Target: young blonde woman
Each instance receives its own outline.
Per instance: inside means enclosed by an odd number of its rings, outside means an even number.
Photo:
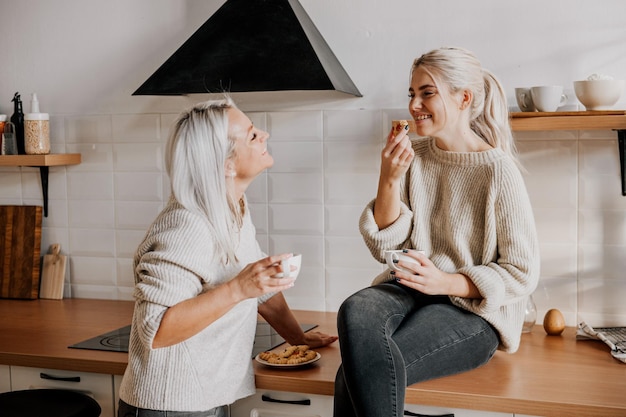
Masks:
[[[403,249],[416,263],[399,262],[408,272],[387,271],[375,278],[373,285],[354,294],[343,303],[337,315],[342,364],[336,376],[334,416],[339,417],[399,417],[403,415],[406,385],[470,370],[488,362],[498,348],[511,354],[518,349],[527,298],[537,286],[539,274],[539,252],[532,210],[515,154],[505,95],[498,80],[485,69],[471,52],[458,48],[439,48],[416,58],[411,70],[409,93],[409,110],[421,139],[410,142],[405,129],[396,135],[392,130],[383,149],[377,196],[365,209],[360,220],[360,229],[367,246],[376,259],[384,263],[384,250]]]
[[[320,347],[336,341],[336,337],[317,332],[303,333],[280,292],[293,286],[293,278],[272,278],[281,271],[280,261],[292,254],[283,254],[267,257],[258,245],[245,196],[246,189],[259,174],[273,165],[273,159],[267,150],[268,133],[259,129],[228,99],[200,103],[181,114],[175,124],[166,146],[166,169],[171,181],[171,198],[149,229],[134,258],[135,276],[135,305],[130,338],[129,361],[119,392],[120,401],[118,417],[226,417],[226,405],[255,392],[251,357],[258,311],[289,343]]]

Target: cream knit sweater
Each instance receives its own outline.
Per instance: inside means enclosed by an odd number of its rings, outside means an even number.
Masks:
[[[128,404],[142,408],[173,411],[205,411],[221,405],[229,404],[255,392],[251,353],[256,328],[257,298],[241,302],[219,319],[190,339],[170,347],[151,349],[152,343],[161,319],[167,308],[231,279],[247,264],[264,256],[256,241],[255,230],[247,209],[240,235],[240,243],[237,252],[240,264],[224,267],[214,255],[215,242],[205,220],[185,209],[173,200],[171,200],[149,229],[135,256],[135,307],[130,338],[129,361],[120,389],[120,398]]]
[[[443,271],[450,273],[462,273],[470,278],[482,294],[483,299],[468,299],[451,296],[453,304],[481,316],[499,332],[501,342],[500,349],[511,353],[518,350],[527,296],[537,287],[539,276],[539,251],[532,209],[522,176],[512,159],[499,149],[462,153],[444,151],[436,147],[434,139],[426,138],[413,141],[415,157],[402,185],[402,206],[400,216],[393,224],[382,230],[378,229],[373,217],[374,199],[365,209],[360,219],[360,229],[367,247],[376,259],[384,263],[384,250],[410,248],[424,250],[434,264]],[[374,279],[374,284],[391,279],[387,270]]]

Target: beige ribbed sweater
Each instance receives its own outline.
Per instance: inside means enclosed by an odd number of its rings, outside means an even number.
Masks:
[[[264,256],[255,238],[255,230],[247,209],[240,235],[240,243],[237,252],[240,264],[225,267],[215,258],[214,240],[205,220],[183,208],[175,201],[171,200],[149,229],[135,256],[135,307],[130,338],[129,361],[120,389],[120,398],[128,404],[142,408],[173,411],[205,411],[221,405],[229,404],[255,392],[251,355],[256,327],[257,299],[251,299],[241,302],[219,319],[190,339],[169,347],[152,349],[151,345],[162,317],[168,307],[198,295],[205,290],[231,279],[238,273],[243,266]]]
[[[444,272],[464,274],[470,278],[482,294],[483,299],[468,299],[451,296],[451,301],[456,305],[480,316],[493,325],[499,333],[501,341],[500,349],[511,353],[518,350],[527,296],[537,287],[539,276],[539,250],[532,209],[522,176],[512,159],[499,149],[462,153],[444,151],[436,147],[434,139],[426,138],[413,141],[415,157],[402,185],[402,205],[400,217],[389,227],[379,231],[373,217],[374,199],[365,209],[360,219],[360,229],[367,246],[376,259],[384,263],[384,250],[410,248],[424,250],[434,264]],[[390,279],[388,269],[375,279],[374,284]]]

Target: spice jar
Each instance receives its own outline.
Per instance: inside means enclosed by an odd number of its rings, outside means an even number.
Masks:
[[[24,114],[24,137],[25,153],[32,155],[44,155],[50,153],[49,120],[49,115],[46,113],[39,113],[39,103],[36,94],[33,94],[31,105],[31,113]]]
[[[41,155],[50,153],[49,124],[48,114],[42,113],[31,113],[24,116],[24,131],[25,153],[31,155]]]
[[[4,131],[4,130],[7,120],[7,115],[5,114],[0,114],[0,136]]]

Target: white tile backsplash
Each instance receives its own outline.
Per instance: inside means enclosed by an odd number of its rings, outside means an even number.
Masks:
[[[594,177],[596,176],[613,175],[619,171],[619,157],[617,144],[615,140],[585,140],[580,142],[580,171],[581,177],[591,176]]]
[[[70,200],[68,203],[69,210],[70,228],[88,228],[108,228],[113,229],[115,225],[114,201],[96,200]]]
[[[327,267],[363,268],[366,267],[374,268],[381,265],[378,261],[374,259],[360,237],[343,237],[327,236],[325,240],[326,261],[325,263]]]
[[[567,208],[535,208],[534,212],[539,240],[544,244],[550,243],[563,244],[570,244],[575,245],[578,239],[577,226],[577,214],[576,210]]]
[[[83,144],[109,142],[112,140],[112,115],[79,115],[77,116],[65,116],[65,137],[66,143],[76,143]]]
[[[155,142],[149,143],[136,143],[122,144],[118,143],[113,145],[113,155],[114,169],[118,171],[159,171],[164,168],[163,161],[162,144]]]
[[[118,230],[132,229],[145,231],[163,208],[163,204],[160,202],[138,201],[134,202],[124,201],[115,201],[116,224],[115,225]]]
[[[579,279],[620,279],[624,280],[626,268],[626,246],[622,245],[593,245],[579,244],[579,258],[578,269]]]
[[[118,172],[114,174],[114,192],[116,200],[149,201],[163,201],[163,176],[158,172]]]
[[[375,142],[330,142],[325,144],[324,149],[324,164],[325,172],[329,173],[350,172],[369,172],[378,174],[380,165],[380,157],[382,149],[382,144]]]
[[[324,266],[324,259],[325,259],[323,238],[320,236],[283,235],[275,235],[270,235],[269,242],[269,251],[268,255],[274,255],[282,253],[287,253],[302,254],[302,267],[311,267],[320,268]]]
[[[626,246],[626,217],[623,211],[615,210],[580,210],[579,217],[579,241],[583,244],[617,245]]]
[[[43,227],[56,228],[67,228],[68,224],[68,203],[67,199],[48,199],[48,216],[43,218],[42,225]],[[42,205],[42,201],[37,201],[36,205]]]
[[[266,204],[255,204],[249,202],[249,208],[251,215],[252,220],[256,230],[257,234],[268,234],[268,216],[267,214],[268,208]]]
[[[337,173],[335,174],[326,174],[325,179],[325,188],[326,192],[325,201],[328,204],[338,205],[342,204],[355,205],[362,205],[363,207],[372,199],[376,196],[378,181],[378,173]]]
[[[584,279],[579,282],[578,303],[578,308],[579,312],[583,317],[589,313],[596,315],[605,314],[609,317],[622,316],[626,315],[626,304],[623,299],[623,295],[626,290],[626,282],[621,276],[621,279]]]
[[[35,168],[25,168],[22,172],[20,179],[22,184],[22,195],[24,199],[34,199],[39,200],[39,205],[43,205],[40,175],[39,170]],[[50,189],[50,183],[49,185],[49,191]]]
[[[325,111],[323,115],[324,119],[324,141],[375,142],[380,141],[380,136],[382,121],[382,115],[380,111],[374,110],[337,110],[333,111]]]
[[[67,178],[68,198],[75,200],[90,200],[94,199],[101,200],[113,200],[113,177],[110,173],[102,172],[77,172],[68,174]]]
[[[283,173],[287,172],[291,173],[302,172],[316,172],[321,173],[323,165],[322,142],[308,142],[304,141],[284,142],[269,142],[268,146],[269,153],[273,156],[275,162],[268,172],[273,173]]]
[[[19,201],[16,203],[10,201],[12,200],[21,200],[23,194],[22,191],[22,184],[21,179],[22,175],[18,168],[12,172],[6,171],[0,172],[0,190],[2,190],[1,196],[2,200],[2,204],[19,204]]]
[[[77,153],[81,154],[81,162],[80,164],[67,167],[68,172],[77,172],[112,171],[113,157],[113,148],[111,144],[94,144],[86,144],[68,145],[66,150],[70,153]]]
[[[113,260],[115,253],[115,230],[89,228],[87,229],[70,229],[70,252],[71,256],[86,257],[96,257]],[[113,275],[112,279],[116,279]]]
[[[128,258],[118,258],[116,264],[116,269],[117,275],[116,284],[118,288],[124,288],[129,290],[131,294],[134,286],[133,261],[133,257]]]
[[[540,273],[541,278],[548,277],[569,278],[575,280],[577,276],[578,265],[577,258],[577,245],[573,243],[569,245],[544,243],[540,239],[540,252],[541,256]]]
[[[268,176],[268,197],[270,203],[286,203],[309,204],[323,204],[323,176],[319,173],[270,173]]]
[[[363,211],[364,207],[360,205],[327,205],[325,207],[325,235],[330,236],[360,236],[359,223],[359,219]]]
[[[336,311],[347,296],[368,284],[385,267],[373,259],[363,242],[357,225],[363,208],[376,194],[381,149],[394,119],[409,119],[407,109],[386,109],[249,112],[248,116],[256,126],[270,132],[269,148],[275,160],[274,166],[255,180],[246,192],[261,249],[266,253],[297,252],[303,254],[303,269],[295,287],[284,293],[293,308]],[[82,161],[80,165],[50,168],[49,183],[49,217],[43,219],[42,254],[53,243],[59,243],[69,259],[67,293],[74,297],[91,298],[132,299],[133,284],[132,257],[147,228],[169,197],[169,182],[162,163],[165,142],[177,113],[147,114],[133,114],[52,116],[53,150],[81,153]],[[541,250],[541,281],[535,294],[539,323],[549,308],[560,308],[570,326],[575,324],[579,315],[600,324],[609,320],[626,323],[626,308],[621,301],[626,293],[626,198],[620,195],[619,162],[616,133],[612,131],[550,131],[542,132],[515,132],[520,158],[527,171],[524,175],[536,218]],[[41,204],[41,184],[37,168],[0,167],[0,204]]]
[[[269,208],[269,228],[270,234],[312,235],[323,235],[323,209],[322,205],[308,204],[310,205],[284,204],[272,204]]]
[[[123,115],[112,115],[112,133],[113,141],[118,142],[153,142],[161,137],[161,119],[159,114],[125,114]]]
[[[300,112],[271,112],[267,114],[267,130],[270,134],[270,141],[322,141],[322,121],[321,114],[316,111],[310,112],[302,111]]]
[[[145,230],[117,230],[115,234],[115,248],[116,252],[115,254],[119,261],[124,258],[133,259],[137,248],[145,236]],[[132,276],[132,269],[131,271],[130,270]]]

